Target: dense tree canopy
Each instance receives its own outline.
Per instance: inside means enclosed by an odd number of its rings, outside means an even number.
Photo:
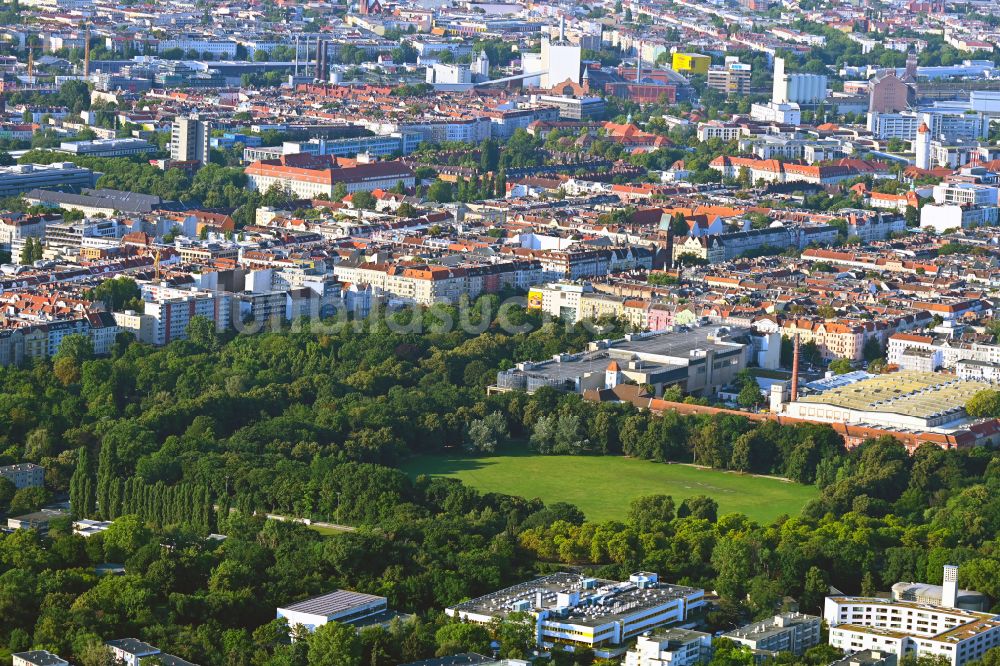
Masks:
[[[515,312],[516,322],[533,324],[531,333],[507,334],[487,320],[482,333],[438,329],[440,310],[368,320],[363,326],[220,336],[211,330],[157,349],[136,343],[117,345],[111,358],[95,358],[85,344],[70,343],[56,360],[0,369],[0,463],[29,460],[46,465],[46,489],[38,496],[0,486],[0,502],[28,509],[68,490],[76,515],[115,518],[112,530],[83,539],[57,523],[46,537],[27,530],[0,537],[0,642],[51,649],[71,658],[100,660],[94,640],[133,635],[204,665],[360,663],[383,666],[484,645],[499,637],[508,657],[524,654],[526,634],[520,622],[477,628],[451,625],[438,611],[448,605],[531,577],[541,568],[572,566],[616,579],[639,569],[657,571],[666,579],[719,591],[723,604],[705,618],[712,629],[772,613],[787,594],[814,610],[828,584],[852,594],[906,580],[938,582],[943,562],[961,563],[961,584],[999,597],[1000,465],[990,449],[947,451],[924,445],[911,456],[894,440],[871,441],[849,452],[833,429],[820,425],[785,426],[728,415],[651,414],[628,405],[584,403],[578,396],[547,390],[486,395],[498,368],[584,346],[593,334]],[[821,495],[799,514],[762,526],[738,514],[720,515],[714,499],[696,496],[676,503],[668,492],[634,501],[625,521],[591,522],[574,506],[475,491],[452,479],[410,478],[394,467],[413,453],[505,450],[530,443],[548,453],[627,455],[658,461],[690,461],[743,471],[776,474],[820,486]],[[288,627],[273,619],[275,606],[340,587],[386,595],[392,607],[417,614],[416,619],[352,636],[333,628],[289,644]],[[298,523],[263,520],[264,511],[352,525],[358,529],[325,536]],[[94,566],[108,562],[125,564],[126,576],[99,577]]]

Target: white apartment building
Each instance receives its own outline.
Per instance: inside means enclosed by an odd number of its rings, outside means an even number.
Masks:
[[[804,147],[807,141],[803,139],[793,139],[768,135],[760,135],[740,140],[740,151],[749,152],[761,159],[799,160],[803,157]]]
[[[140,666],[142,658],[158,655],[160,654],[160,650],[149,644],[134,638],[124,638],[106,642],[106,644],[110,649],[116,661],[127,666]]]
[[[739,138],[745,135],[744,128],[740,126],[723,124],[715,121],[698,123],[696,134],[699,141],[704,142],[713,139],[719,139],[723,141],[728,141]]]
[[[806,163],[811,164],[822,161],[843,158],[848,152],[844,144],[836,140],[830,141],[816,141],[808,143],[803,147],[803,158]]]
[[[957,377],[963,380],[987,382],[991,384],[996,384],[1000,383],[1000,364],[968,359],[970,360],[959,360],[955,367]]]
[[[929,143],[928,150],[931,167],[944,167],[955,169],[972,161],[974,155],[978,155],[980,147],[977,143],[970,143],[964,142],[954,143],[943,141],[934,140]]]
[[[553,317],[572,322],[580,321],[583,317],[583,302],[585,295],[594,293],[593,287],[589,284],[559,283],[552,283],[531,288],[528,298],[528,309],[539,309]]]
[[[420,134],[422,140],[435,142],[454,141],[478,143],[492,136],[492,123],[490,117],[484,115],[470,118],[430,118],[405,122],[371,120],[363,123],[365,127],[376,134],[383,135],[401,132],[415,132]]]
[[[28,487],[41,487],[44,483],[45,468],[33,463],[22,463],[0,467],[0,478],[4,478],[14,484],[15,488],[20,489]]]
[[[865,650],[875,650],[894,653],[901,659],[905,656],[926,657],[943,657],[953,666],[963,666],[969,662],[980,659],[986,651],[1000,645],[1000,616],[989,614],[921,603],[861,597],[827,597],[824,609],[824,618],[830,626],[829,645],[849,653]]]
[[[158,54],[175,48],[179,48],[185,51],[196,51],[200,60],[205,53],[210,53],[214,59],[233,59],[236,54],[236,43],[228,40],[210,40],[189,38],[191,39],[171,39],[161,40],[158,45]]]
[[[12,654],[12,666],[69,666],[69,662],[46,650],[34,650]]]
[[[986,226],[996,226],[1000,217],[1000,209],[996,206],[973,206],[953,204],[927,204],[920,209],[920,227],[940,234],[952,229],[965,229]]]
[[[376,294],[385,294],[398,301],[428,306],[438,303],[456,303],[464,294],[473,299],[484,293],[493,293],[505,286],[522,289],[541,280],[541,266],[535,261],[514,261],[502,263],[452,267],[419,265],[413,266],[399,266],[391,264],[341,262],[334,267],[334,274],[341,283],[371,285]]]
[[[933,196],[935,203],[977,206],[998,206],[998,188],[994,186],[981,185],[972,183],[942,183],[933,187]]]
[[[751,106],[751,118],[764,122],[797,125],[801,124],[801,111],[798,103],[790,102],[777,103],[772,101],[765,104],[758,104],[756,103]]]
[[[10,220],[0,220],[0,248],[10,251],[12,244],[16,241],[23,241],[29,237],[38,238],[44,238],[46,227],[46,219],[43,215]]]
[[[199,293],[152,302],[147,301],[144,305],[144,314],[154,319],[151,344],[163,345],[175,339],[185,339],[187,335],[187,327],[195,316],[203,316],[214,322],[220,331],[229,327],[229,295],[209,293]]]
[[[637,640],[635,647],[626,653],[624,666],[693,666],[709,662],[712,651],[711,643],[712,639],[711,634],[678,628],[668,628],[649,635],[640,636]]]
[[[427,68],[425,82],[431,84],[453,85],[472,84],[472,73],[469,67],[461,64],[448,64],[436,63]]]
[[[85,239],[96,239],[115,240],[121,238],[128,231],[128,227],[119,219],[89,218],[77,222],[50,224],[46,226],[45,235],[45,243],[47,248],[60,248],[70,252],[77,252],[84,244]],[[19,251],[16,240],[12,244],[12,249]]]
[[[153,285],[143,285],[144,312],[129,311],[114,313],[115,320],[121,330],[132,332],[140,342],[157,345],[164,345],[175,339],[186,339],[188,325],[195,316],[202,316],[215,323],[217,331],[229,329],[231,318],[231,297],[229,293],[178,289]]]
[[[1000,365],[1000,345],[974,342],[962,342],[945,338],[936,338],[929,336],[906,333],[896,333],[889,337],[887,343],[887,363],[901,365],[903,353],[912,350],[916,350],[932,354],[935,368],[955,368],[959,362],[967,360]]]
[[[989,117],[979,113],[967,113],[968,109],[964,107],[960,109],[950,109],[932,110],[922,113],[923,120],[928,126],[932,138],[937,139],[944,136],[948,141],[965,140],[973,140],[987,137],[989,133]]]
[[[301,198],[315,198],[322,194],[332,196],[337,183],[343,183],[348,193],[359,191],[372,191],[376,189],[389,189],[402,182],[405,188],[415,185],[415,177],[412,170],[402,162],[394,161],[376,162],[349,167],[317,169],[286,166],[279,160],[266,160],[252,163],[245,171],[250,189],[265,192],[274,185]]]
[[[944,103],[940,106],[925,108],[918,111],[909,111],[880,113],[870,112],[867,117],[867,128],[878,139],[888,139],[895,138],[912,141],[916,138],[917,130],[922,123],[926,124],[933,139],[944,137],[949,141],[965,140],[969,141],[988,136],[989,130],[989,117],[981,113],[966,113],[969,109],[967,104],[959,106],[954,103]]]
[[[42,9],[64,11],[72,10],[87,11],[92,11],[94,4],[93,0],[25,0],[23,4],[26,6]]]
[[[869,112],[867,116],[867,129],[878,139],[890,139],[894,138],[914,141],[921,119],[915,114]]]
[[[897,215],[881,215],[852,219],[848,223],[848,236],[858,236],[866,244],[870,242],[888,238],[892,233],[906,231],[905,218]]]

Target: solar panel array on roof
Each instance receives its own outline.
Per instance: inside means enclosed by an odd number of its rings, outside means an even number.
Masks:
[[[860,411],[892,412],[922,418],[932,418],[961,413],[966,402],[977,392],[990,386],[982,382],[970,381],[939,373],[908,371],[902,371],[875,376],[799,399],[803,402],[828,404]]]
[[[336,615],[357,607],[366,605],[383,599],[382,597],[356,592],[344,590],[337,591],[301,601],[283,608],[283,610],[326,616]]]

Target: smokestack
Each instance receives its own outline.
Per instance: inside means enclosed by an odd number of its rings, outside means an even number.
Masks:
[[[560,16],[559,33],[559,41],[564,43],[565,39],[565,16]]]
[[[295,40],[294,70],[294,76],[298,77],[299,45],[299,35],[296,35]]]
[[[642,43],[641,40],[638,44],[637,51],[636,76],[635,83],[639,84],[641,79],[642,57],[641,50],[642,52]]]
[[[84,66],[84,77],[89,78],[90,60],[90,25],[89,21],[86,25],[85,34],[85,43]]]
[[[958,567],[954,565],[944,565],[943,570],[943,580],[941,606],[948,608],[956,608],[958,588]]]
[[[799,362],[800,351],[799,346],[799,337],[796,332],[793,339],[793,352],[792,373],[790,399],[793,402],[797,400],[798,386]]]

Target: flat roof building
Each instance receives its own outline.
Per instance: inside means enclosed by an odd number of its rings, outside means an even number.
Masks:
[[[988,383],[963,380],[947,374],[915,371],[901,371],[893,373],[871,376],[812,395],[801,397],[787,405],[784,412],[787,416],[821,422],[874,425],[899,429],[949,431],[961,426],[968,420],[964,405],[978,391],[991,387]]]
[[[159,649],[136,638],[124,638],[108,641],[105,643],[109,648],[117,661],[128,666],[140,666],[142,658],[152,656],[158,656],[161,654]]]
[[[670,628],[654,632],[650,635],[639,636],[634,647],[625,654],[624,666],[693,666],[709,662],[712,654],[712,635],[707,633],[679,628]]]
[[[343,183],[348,193],[359,191],[372,191],[376,189],[389,189],[401,182],[404,187],[413,187],[415,183],[414,173],[410,167],[399,161],[391,161],[364,163],[351,167],[307,168],[303,166],[289,166],[287,158],[296,156],[285,156],[278,160],[267,160],[254,162],[245,169],[250,189],[264,192],[275,185],[283,190],[304,198],[315,198],[322,194],[332,197],[337,184]]]
[[[599,96],[573,97],[554,95],[538,95],[531,98],[538,104],[553,106],[558,109],[560,118],[566,119],[581,120],[598,117],[605,111],[605,100]]]
[[[277,618],[285,618],[290,626],[301,625],[311,631],[330,622],[336,622],[354,625],[384,614],[388,613],[387,602],[385,597],[344,590],[338,590],[334,592],[314,597],[277,609]]]
[[[86,537],[105,531],[111,526],[112,521],[104,521],[85,519],[74,521],[72,525],[74,534]]]
[[[1000,616],[929,604],[876,598],[835,596],[825,598],[824,617],[829,626],[829,645],[847,652],[874,650],[893,653],[900,659],[905,656],[943,658],[953,666],[961,666],[980,659],[987,650],[1000,646]]]
[[[68,666],[69,662],[46,650],[34,650],[12,654],[12,666]]]
[[[211,134],[211,128],[208,123],[195,117],[178,116],[172,125],[171,132],[170,155],[172,160],[197,162],[199,166],[207,164],[210,154],[209,141]]]
[[[898,662],[896,655],[890,652],[875,650],[862,650],[830,664],[830,666],[896,666]]]
[[[29,203],[61,208],[68,210],[78,210],[89,216],[95,216],[102,213],[108,217],[120,213],[129,213],[140,214],[151,213],[157,210],[175,210],[181,207],[177,202],[164,202],[159,196],[125,191],[83,188],[79,194],[38,189],[26,193],[25,198]]]
[[[8,517],[7,522],[8,529],[34,529],[43,533],[48,531],[49,524],[51,520],[70,515],[65,510],[42,509],[39,511],[15,517]]]
[[[733,381],[737,373],[745,367],[752,350],[747,342],[741,341],[744,331],[725,327],[702,327],[690,329],[681,327],[668,333],[648,333],[628,335],[621,339],[591,342],[586,352],[575,354],[557,354],[551,359],[538,362],[520,362],[514,368],[498,373],[497,390],[524,390],[531,392],[542,386],[580,393],[614,387],[608,384],[623,383],[627,380],[639,385],[651,385],[657,396],[662,395],[663,388],[677,384],[687,393],[697,395],[713,395]],[[608,374],[612,361],[617,367],[615,378]]]
[[[157,150],[154,145],[142,139],[129,137],[129,138],[96,139],[87,141],[65,142],[61,143],[57,151],[77,155],[95,157],[119,157],[149,153]]]
[[[780,652],[789,652],[796,655],[800,655],[820,642],[820,630],[822,621],[820,617],[798,613],[784,613],[762,621],[749,624],[724,634],[723,637],[749,647],[757,654],[771,655]]]
[[[0,167],[0,198],[14,196],[37,188],[75,191],[95,185],[96,176],[92,170],[80,167],[70,162],[56,162],[48,165],[26,164]]]
[[[167,653],[163,653],[159,648],[135,638],[125,638],[110,641],[106,643],[118,663],[128,666],[141,666],[146,657],[154,657],[160,666],[197,666],[197,664]]]
[[[558,644],[592,648],[598,656],[613,656],[623,653],[626,641],[647,631],[688,620],[693,612],[704,606],[704,591],[696,588],[660,583],[656,573],[641,572],[631,575],[627,582],[593,578],[577,574],[559,572],[523,583],[447,608],[446,615],[466,621],[487,624],[498,618],[502,619],[514,613],[522,612],[534,617],[538,647],[549,648]]]

